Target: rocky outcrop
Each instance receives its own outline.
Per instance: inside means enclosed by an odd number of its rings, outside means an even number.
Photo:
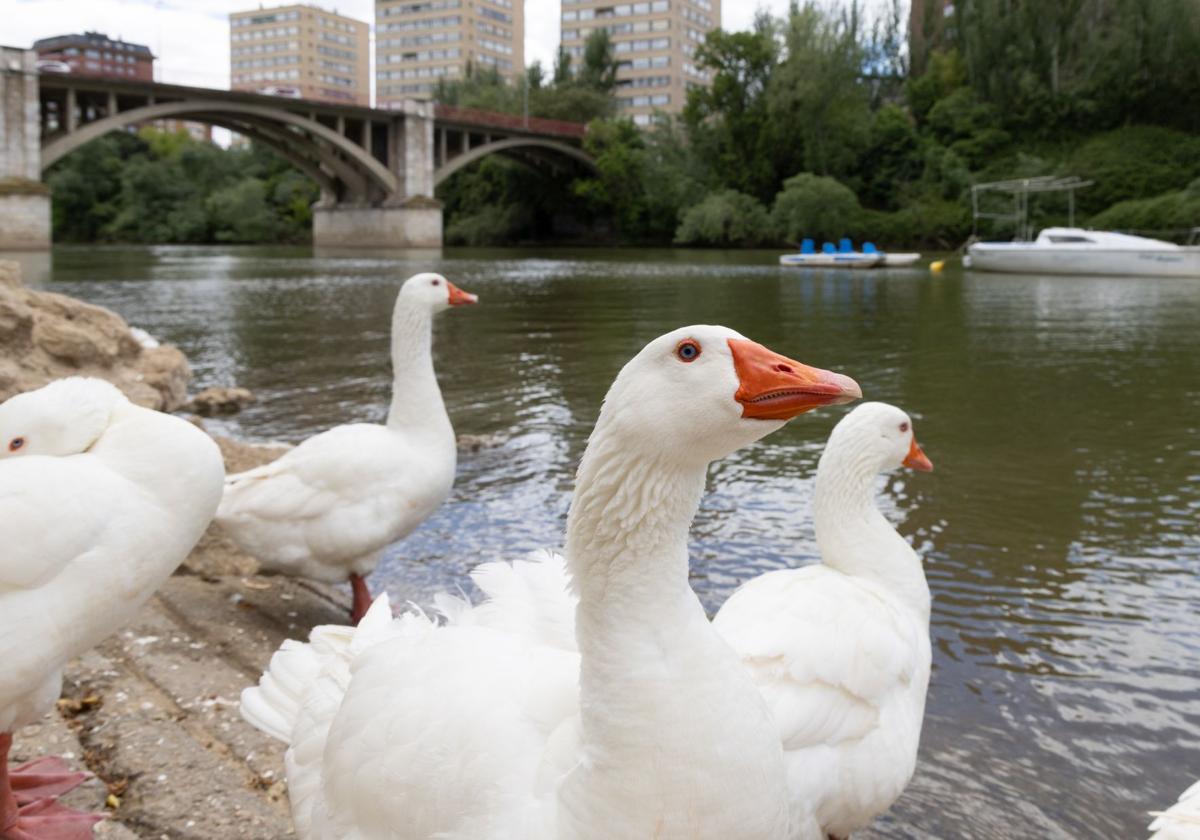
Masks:
[[[219,414],[229,414],[238,412],[246,405],[255,400],[254,394],[247,388],[235,387],[210,387],[201,391],[194,396],[191,402],[191,409],[202,416],[211,416]]]
[[[111,311],[59,294],[29,290],[22,285],[18,263],[0,260],[0,403],[15,394],[40,387],[53,379],[74,375],[94,376],[112,382],[137,404],[169,412],[187,404],[187,386],[191,375],[185,355],[172,345],[145,348],[122,318]]]

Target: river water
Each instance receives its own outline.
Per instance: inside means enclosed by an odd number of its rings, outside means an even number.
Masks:
[[[917,776],[900,801],[866,837],[1126,838],[1143,836],[1147,811],[1167,806],[1200,770],[1200,280],[907,273],[821,273],[777,268],[774,254],[682,251],[452,250],[424,253],[317,253],[301,248],[56,248],[49,266],[33,266],[47,287],[107,306],[189,354],[199,387],[236,383],[254,389],[260,400],[241,414],[209,426],[251,439],[298,440],[340,422],[382,420],[389,396],[388,333],[391,306],[400,281],[419,270],[436,269],[481,298],[481,306],[447,312],[436,328],[436,361],[450,415],[459,433],[499,435],[503,442],[462,456],[454,496],[421,530],[390,550],[373,581],[398,597],[423,600],[435,589],[458,586],[477,562],[560,544],[573,471],[603,395],[619,367],[649,339],[684,323],[722,323],[797,359],[853,375],[868,398],[894,402],[913,414],[916,432],[937,468],[933,474],[898,473],[881,482],[881,506],[925,557],[933,596],[933,675]],[[693,584],[710,610],[753,574],[815,560],[809,502],[815,463],[828,432],[845,408],[809,414],[716,467],[693,533]]]

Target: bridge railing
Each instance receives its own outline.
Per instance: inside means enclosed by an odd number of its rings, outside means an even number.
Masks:
[[[586,124],[560,120],[499,113],[438,103],[435,107],[435,119],[475,127],[514,131],[522,131],[544,135],[550,135],[579,140],[586,136]]]

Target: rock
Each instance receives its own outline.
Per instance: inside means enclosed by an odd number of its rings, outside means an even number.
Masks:
[[[217,414],[226,414],[239,412],[246,404],[254,401],[255,397],[251,391],[245,388],[237,387],[211,387],[201,391],[192,398],[191,409],[202,416],[211,416]]]
[[[55,379],[73,375],[93,376],[112,382],[137,404],[158,410],[173,411],[186,403],[186,391],[191,375],[185,356],[176,348],[166,345],[146,350],[122,318],[111,311],[62,295],[26,289],[21,283],[18,263],[0,260],[0,402],[20,392],[36,389]]]
[[[459,434],[456,440],[458,450],[466,452],[475,452],[504,445],[509,440],[508,436],[500,433],[491,433],[487,434]]]

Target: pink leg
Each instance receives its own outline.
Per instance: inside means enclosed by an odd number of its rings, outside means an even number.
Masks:
[[[93,825],[105,817],[72,810],[57,803],[52,795],[32,795],[33,791],[53,790],[63,792],[79,784],[88,775],[58,772],[66,769],[65,763],[36,761],[17,769],[21,774],[14,777],[7,768],[7,760],[12,742],[12,733],[2,733],[0,737],[0,840],[91,840]],[[35,767],[35,772],[28,772],[30,767]]]
[[[372,598],[364,578],[356,573],[352,573],[349,578],[353,594],[353,605],[351,615],[351,622],[356,626],[362,619],[372,604]]]
[[[90,778],[91,774],[86,772],[72,771],[64,760],[55,756],[46,756],[8,770],[12,789],[18,804],[23,804],[47,797],[55,797],[70,791]]]

